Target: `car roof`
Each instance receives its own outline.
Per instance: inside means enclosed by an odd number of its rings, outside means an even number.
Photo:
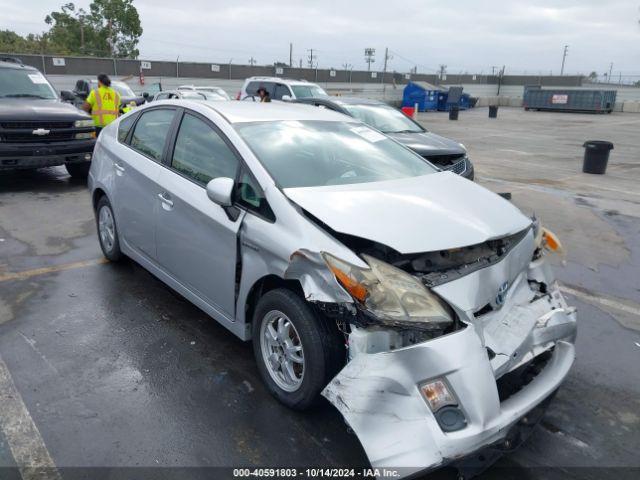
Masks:
[[[37,71],[39,70],[31,66],[22,64],[14,61],[10,61],[0,60],[0,68],[15,69],[19,69],[33,71]]]
[[[258,121],[291,121],[295,120],[302,121],[316,120],[325,121],[353,121],[342,114],[325,109],[314,108],[310,108],[306,105],[275,101],[266,103],[254,102],[230,101],[228,102],[219,102],[206,104],[208,107],[217,112],[224,117],[231,123],[242,123]]]

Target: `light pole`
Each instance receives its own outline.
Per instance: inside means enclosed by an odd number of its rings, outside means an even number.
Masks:
[[[563,51],[562,63],[561,68],[560,75],[562,76],[564,72],[565,62],[568,52],[568,45],[565,45]]]

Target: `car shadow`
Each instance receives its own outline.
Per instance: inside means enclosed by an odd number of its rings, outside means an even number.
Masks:
[[[28,192],[26,191],[53,193],[64,192],[71,190],[79,190],[87,187],[86,179],[74,179],[69,175],[64,167],[51,167],[34,170],[14,170],[0,171],[0,193],[13,192]]]

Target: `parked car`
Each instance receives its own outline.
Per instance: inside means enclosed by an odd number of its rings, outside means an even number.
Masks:
[[[326,97],[327,95],[323,89],[317,85],[303,80],[295,80],[278,77],[262,77],[254,76],[246,79],[241,90],[237,95],[236,100],[244,100],[248,97],[257,97],[257,90],[262,87],[268,90],[271,100],[288,100],[311,97]]]
[[[503,198],[452,173],[440,171],[422,157],[370,127],[336,112],[287,103],[203,102],[155,102],[136,109],[105,128],[98,140],[89,180],[100,245],[108,260],[132,258],[243,340],[251,340],[260,373],[268,389],[284,404],[299,410],[311,406],[321,393],[339,410],[358,437],[373,467],[402,467],[401,476],[483,454],[490,465],[499,452],[515,448],[535,424],[574,363],[575,309],[566,305],[546,256],[561,249],[556,237]]]
[[[51,166],[64,165],[71,176],[82,178],[87,176],[94,147],[96,135],[92,117],[68,103],[64,103],[44,75],[35,68],[24,65],[18,60],[11,58],[0,58],[0,170],[31,169]],[[71,92],[64,91],[62,97],[71,98]]]
[[[214,86],[205,86],[185,85],[181,85],[176,89],[180,91],[185,90],[196,91],[209,92],[220,96],[227,100],[231,99],[224,89]]]
[[[449,170],[471,180],[474,178],[474,168],[463,145],[457,142],[428,131],[400,111],[380,101],[359,98],[337,97],[326,97],[324,98],[307,98],[295,100],[298,102],[325,108],[353,117],[373,127],[415,151],[435,165],[444,170]]]
[[[120,109],[134,102],[138,106],[146,102],[144,96],[135,94],[129,85],[122,81],[116,80],[111,80],[111,87],[120,95],[121,101]],[[91,90],[96,89],[98,86],[97,80],[93,79],[78,79],[73,92],[74,96],[73,103],[80,108],[85,101]]]
[[[168,90],[164,91],[161,91],[155,94],[152,101],[165,100],[178,100],[187,99],[205,101],[225,101],[229,100],[228,96],[222,96],[216,93],[206,91],[184,90]]]

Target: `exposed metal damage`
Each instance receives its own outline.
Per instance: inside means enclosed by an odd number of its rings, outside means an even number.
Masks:
[[[344,368],[324,389],[323,394],[340,412],[357,435],[373,467],[399,467],[402,476],[460,461],[461,472],[470,473],[467,456],[479,450],[492,447],[494,461],[514,435],[522,442],[522,418],[530,422],[534,411],[539,417],[573,364],[576,329],[576,310],[565,303],[545,256],[544,233],[535,221],[533,226],[505,237],[453,250],[404,255],[382,245],[358,239],[360,250],[354,250],[371,268],[370,272],[360,270],[326,254],[300,250],[293,255],[285,278],[299,278],[308,299],[341,325],[348,347],[348,360]],[[406,290],[402,294],[420,295],[423,287],[433,301],[428,318],[412,317],[408,309],[395,318],[375,302],[389,301],[390,295],[377,295],[375,288],[385,288],[386,278],[398,274]]]

